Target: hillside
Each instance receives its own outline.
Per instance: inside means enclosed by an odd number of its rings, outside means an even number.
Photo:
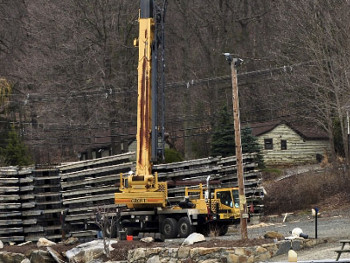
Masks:
[[[308,210],[312,208],[316,207],[324,211],[330,211],[335,209],[339,209],[350,206],[350,195],[347,187],[349,184],[350,180],[344,171],[338,167],[330,167],[332,166],[323,167],[320,165],[306,166],[283,169],[276,169],[263,172],[263,183],[266,193],[264,199],[264,208],[265,215]]]

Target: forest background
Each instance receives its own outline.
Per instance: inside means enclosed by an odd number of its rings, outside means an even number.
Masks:
[[[169,0],[166,11],[165,36],[165,79],[165,131],[168,135],[167,142],[187,159],[205,157],[211,155],[211,145],[214,132],[217,128],[220,113],[225,106],[232,113],[232,94],[230,68],[222,53],[229,52],[245,61],[239,69],[240,108],[242,126],[248,127],[252,123],[274,120],[286,120],[305,124],[325,130],[330,138],[331,156],[341,155],[349,160],[347,121],[349,107],[350,85],[349,79],[350,61],[350,2],[346,0],[269,0]],[[94,146],[97,139],[108,141],[114,145],[114,153],[122,152],[121,143],[127,143],[135,135],[137,95],[137,49],[133,45],[133,40],[138,34],[138,16],[139,0],[61,0],[0,0],[0,147],[5,150],[11,138],[20,139],[26,146],[33,163],[55,163],[80,159],[81,153]],[[6,159],[2,153],[1,164],[6,164]],[[158,0],[160,6],[164,3]]]

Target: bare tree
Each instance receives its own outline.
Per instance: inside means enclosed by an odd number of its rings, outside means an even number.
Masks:
[[[136,95],[136,57],[130,54],[137,52],[132,46],[132,35],[136,29],[137,5],[128,1],[90,1],[86,2],[70,0],[57,2],[56,1],[28,1],[27,6],[28,17],[25,21],[25,26],[28,36],[28,42],[25,48],[25,55],[18,61],[16,74],[22,83],[21,92],[28,95],[26,106],[27,119],[31,122],[35,122],[40,129],[36,129],[33,125],[27,127],[28,140],[32,142],[33,146],[44,146],[53,150],[61,147],[61,157],[68,154],[68,158],[76,158],[77,154],[94,142],[99,130],[104,129],[110,129],[110,124],[119,120],[130,119],[129,108],[133,109],[136,104],[136,96],[129,96],[134,87]],[[65,160],[58,157],[57,161]],[[32,138],[41,138],[39,141]]]
[[[203,1],[170,1],[168,10],[169,18],[166,25],[167,33],[167,50],[166,54],[168,73],[166,78],[170,81],[181,81],[186,84],[168,89],[167,94],[173,106],[167,108],[167,115],[170,120],[168,126],[169,131],[178,130],[177,137],[184,137],[187,158],[202,156],[207,156],[209,152],[210,132],[223,105],[231,105],[231,91],[229,77],[226,82],[219,78],[230,74],[230,67],[226,62],[222,53],[229,52],[236,54],[246,60],[246,65],[242,68],[242,72],[259,68],[262,64],[266,67],[266,59],[264,49],[268,48],[270,42],[266,33],[269,28],[266,24],[270,21],[271,5],[268,1],[213,1],[205,0]],[[251,109],[262,108],[265,102],[260,96],[266,92],[258,92],[264,88],[246,80],[245,90],[242,94],[242,113],[243,117],[252,119],[256,117]],[[192,85],[192,81],[203,80],[200,84]],[[184,131],[179,131],[179,123]],[[175,92],[178,96],[174,97]]]
[[[283,65],[296,65],[288,78],[272,74],[262,78],[257,74],[242,79],[240,93],[241,115],[243,122],[272,119],[287,115],[302,116],[324,127],[332,139],[334,132],[334,120],[340,121],[343,145],[347,145],[347,135],[345,131],[345,120],[349,90],[348,77],[348,2],[331,0],[321,1],[298,0],[294,2],[282,1],[243,0],[239,1],[180,0],[169,2],[166,20],[166,55],[167,83],[181,83],[167,86],[166,129],[171,135],[175,146],[187,152],[191,151],[189,158],[209,155],[210,136],[218,113],[222,106],[231,104],[231,91],[229,77],[225,83],[225,76],[229,76],[230,70],[223,57],[222,52],[232,52],[246,61],[240,72],[252,72]],[[30,1],[18,0],[12,1],[0,0],[1,19],[0,48],[1,63],[0,74],[13,83],[16,94],[11,97],[14,120],[20,118],[23,134],[37,154],[36,162],[57,162],[76,159],[79,153],[91,146],[102,132],[115,146],[115,153],[123,139],[122,134],[130,134],[129,127],[135,124],[137,89],[137,51],[132,44],[133,38],[137,37],[138,1],[116,0],[106,0],[81,1],[75,0],[53,1],[42,0]],[[201,80],[199,84],[191,85],[197,80]],[[184,144],[180,137],[187,138]]]
[[[303,62],[303,67],[296,68],[288,82],[291,97],[294,101],[298,101],[298,105],[294,107],[307,121],[315,123],[324,128],[328,133],[331,140],[331,145],[334,146],[334,122],[339,120],[342,137],[346,159],[349,159],[348,146],[348,140],[345,127],[345,118],[350,92],[348,71],[349,71],[349,19],[349,2],[328,0],[324,1],[312,1],[300,0],[291,2],[283,2],[279,7],[279,30],[280,36],[276,42],[279,47],[275,55],[281,60],[293,64]],[[336,152],[333,146],[332,153]]]
[[[96,213],[95,224],[98,226],[102,233],[103,242],[104,246],[105,253],[108,258],[110,258],[110,242],[114,231],[117,218],[118,210],[109,209],[105,207],[99,207],[96,209]]]

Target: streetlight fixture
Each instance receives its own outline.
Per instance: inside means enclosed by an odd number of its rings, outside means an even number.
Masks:
[[[243,159],[242,152],[241,137],[240,118],[239,107],[238,88],[237,73],[237,69],[243,62],[243,60],[239,58],[233,58],[230,53],[224,53],[224,55],[231,67],[232,85],[232,90],[233,112],[234,121],[235,141],[237,175],[239,191],[240,213],[241,239],[248,239],[247,228],[247,221],[248,217],[247,208],[247,204],[245,195],[244,180]]]

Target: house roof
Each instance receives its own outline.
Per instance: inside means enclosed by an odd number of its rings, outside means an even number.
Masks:
[[[279,125],[285,124],[293,130],[303,138],[311,140],[325,140],[329,138],[327,134],[324,130],[319,127],[315,125],[308,125],[302,124],[298,122],[289,122],[277,120],[278,121],[272,121],[248,124],[247,127],[250,127],[252,130],[252,134],[255,136],[260,136],[272,130]]]
[[[110,146],[113,140],[112,140],[114,136],[119,136],[123,138],[123,140],[124,140],[129,142],[135,140],[136,136],[136,127],[132,126],[131,126],[127,129],[123,131],[125,133],[121,134],[119,130],[119,134],[115,135],[111,135],[113,134],[109,128],[101,130],[96,131],[93,137],[93,141],[92,143],[93,147],[97,147]]]

